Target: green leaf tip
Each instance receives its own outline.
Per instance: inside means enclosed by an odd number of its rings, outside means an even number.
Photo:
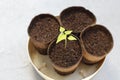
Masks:
[[[68,40],[77,40],[74,36],[70,35],[68,38]]]
[[[65,31],[65,27],[64,29],[61,25],[60,28],[60,32],[64,32]]]
[[[68,31],[65,31],[65,34],[68,35],[72,33],[72,30]]]

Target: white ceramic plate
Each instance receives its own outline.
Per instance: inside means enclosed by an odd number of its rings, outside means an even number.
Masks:
[[[34,47],[30,40],[29,41],[28,45],[29,55],[30,61],[33,66],[36,70],[40,76],[41,76],[46,80],[88,80],[92,78],[96,73],[97,75],[97,73],[100,69],[105,59],[104,59],[98,63],[93,65],[87,65],[83,63],[81,63],[75,72],[71,74],[66,76],[62,76],[56,73],[51,64],[51,62],[48,56],[46,55],[42,55],[39,53],[37,51]]]
[[[40,76],[41,76],[46,80],[74,80],[72,79],[77,80],[88,80],[92,78],[95,74],[97,74],[101,67],[105,59],[104,59],[98,63],[93,65],[87,65],[83,63],[80,63],[79,67],[77,69],[74,73],[71,74],[66,76],[62,76],[56,73],[51,64],[51,62],[48,56],[46,55],[42,55],[39,53],[37,51],[34,47],[30,40],[29,40],[28,44],[28,48],[30,61],[33,66]]]

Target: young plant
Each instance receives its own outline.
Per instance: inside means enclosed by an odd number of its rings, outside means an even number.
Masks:
[[[65,40],[65,47],[66,49],[67,41],[68,40],[78,40],[73,36],[71,35],[72,31],[73,30],[64,30],[66,29],[61,26],[59,32],[60,30],[60,34],[59,34],[57,39],[56,44],[63,40]]]

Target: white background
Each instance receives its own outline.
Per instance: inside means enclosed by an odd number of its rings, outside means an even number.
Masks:
[[[120,1],[118,0],[0,0],[0,80],[43,80],[37,73],[33,68],[30,63],[28,57],[27,53],[28,55],[27,47],[28,43],[27,43],[29,38],[27,33],[27,29],[30,22],[33,17],[41,13],[50,13],[54,15],[59,15],[59,14],[63,9],[68,7],[71,6],[83,6],[88,9],[90,10],[96,15],[97,19],[97,23],[105,25],[111,32],[113,36],[114,40],[114,45],[113,49],[109,55],[108,55],[102,68],[98,74],[93,78],[90,80],[120,80],[120,33]]]

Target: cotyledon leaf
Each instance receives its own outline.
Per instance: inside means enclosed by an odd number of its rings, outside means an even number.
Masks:
[[[61,25],[60,28],[60,32],[64,32],[65,31],[65,27],[64,29]]]
[[[60,33],[57,39],[56,43],[58,43],[63,40],[66,40],[67,35],[66,35],[62,33]]]
[[[68,40],[77,40],[74,36],[70,35],[68,38]]]
[[[72,33],[72,30],[68,31],[65,31],[65,34],[68,35]]]

